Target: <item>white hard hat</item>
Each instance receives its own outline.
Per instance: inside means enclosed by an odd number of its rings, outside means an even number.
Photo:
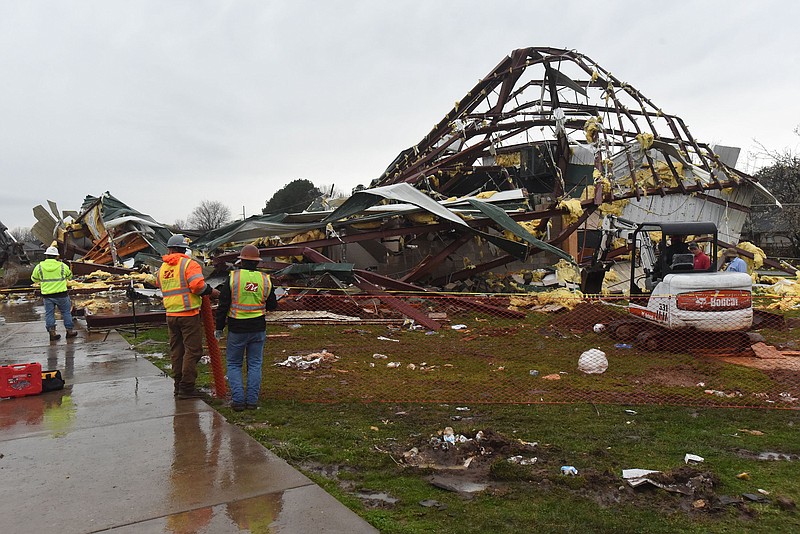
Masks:
[[[45,250],[44,255],[49,256],[59,256],[59,252],[57,248],[54,246],[50,246]]]

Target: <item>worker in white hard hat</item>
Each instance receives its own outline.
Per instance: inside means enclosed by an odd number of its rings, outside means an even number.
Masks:
[[[33,270],[31,277],[32,282],[40,284],[40,291],[44,301],[45,309],[45,323],[51,341],[57,341],[61,336],[56,331],[55,307],[57,307],[61,314],[66,332],[66,338],[76,337],[78,332],[74,330],[73,319],[71,313],[71,303],[67,289],[67,281],[73,277],[69,266],[59,260],[59,250],[54,246],[49,246],[45,252],[45,260],[39,263]]]
[[[172,372],[175,382],[174,394],[180,399],[198,398],[204,396],[196,387],[197,372],[195,367],[203,354],[203,323],[200,313],[203,295],[209,295],[216,299],[219,295],[219,291],[206,284],[200,264],[187,255],[188,241],[182,234],[174,234],[167,242],[168,254],[162,257],[163,262],[156,276],[156,284],[161,290],[166,311]]]

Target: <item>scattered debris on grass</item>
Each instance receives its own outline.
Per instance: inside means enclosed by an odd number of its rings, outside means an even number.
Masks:
[[[280,366],[303,370],[313,370],[318,368],[324,363],[332,363],[338,361],[338,357],[324,349],[320,352],[317,352],[304,355],[290,355],[285,361],[274,364]]]

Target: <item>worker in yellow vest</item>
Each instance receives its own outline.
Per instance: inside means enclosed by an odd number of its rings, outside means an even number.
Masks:
[[[253,245],[244,245],[239,256],[241,268],[230,273],[226,284],[221,286],[220,299],[216,315],[216,337],[220,338],[227,322],[228,328],[227,345],[226,349],[227,375],[231,391],[231,406],[236,411],[247,409],[257,409],[262,377],[261,371],[266,334],[266,312],[277,308],[277,300],[270,277],[257,269],[260,258],[258,249]],[[246,356],[247,375],[246,388],[243,384],[243,364]]]
[[[167,243],[168,254],[162,257],[163,262],[156,276],[156,284],[161,290],[166,311],[173,378],[175,382],[175,395],[180,399],[198,398],[204,396],[196,389],[197,365],[203,354],[203,325],[200,311],[203,295],[209,295],[213,298],[219,297],[219,291],[206,284],[200,265],[187,255],[188,241],[181,233],[170,237]]]
[[[40,284],[40,291],[44,301],[45,311],[45,321],[50,340],[55,341],[61,337],[56,331],[55,307],[59,309],[63,320],[67,338],[77,337],[77,333],[74,329],[73,319],[71,315],[71,302],[68,294],[67,283],[72,277],[72,273],[68,265],[58,260],[59,252],[55,246],[49,246],[45,252],[45,259],[34,268],[31,277],[32,282]]]

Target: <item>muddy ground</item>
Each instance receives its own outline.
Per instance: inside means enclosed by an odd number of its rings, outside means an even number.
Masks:
[[[606,508],[627,503],[649,507],[665,513],[718,514],[734,508],[744,519],[754,517],[757,513],[751,505],[755,502],[770,504],[786,509],[794,509],[795,503],[779,496],[767,497],[761,494],[726,495],[718,491],[719,478],[701,464],[680,466],[668,471],[648,475],[652,482],[633,488],[623,479],[620,473],[583,468],[576,475],[562,474],[567,455],[556,446],[527,442],[507,437],[488,429],[478,433],[461,435],[454,434],[456,443],[448,443],[443,439],[445,432],[417,442],[404,445],[395,443],[384,448],[376,447],[376,454],[389,454],[400,468],[423,478],[436,487],[455,492],[468,499],[480,493],[503,495],[518,491],[545,493],[558,489],[593,501]],[[351,476],[339,481],[339,471],[353,468],[321,465],[313,462],[303,462],[302,468],[337,482],[344,490],[355,494],[369,507],[394,507],[399,501],[396,497],[383,493],[359,493]],[[421,506],[436,506],[436,503],[420,502]],[[598,450],[596,454],[606,456],[608,451]]]

